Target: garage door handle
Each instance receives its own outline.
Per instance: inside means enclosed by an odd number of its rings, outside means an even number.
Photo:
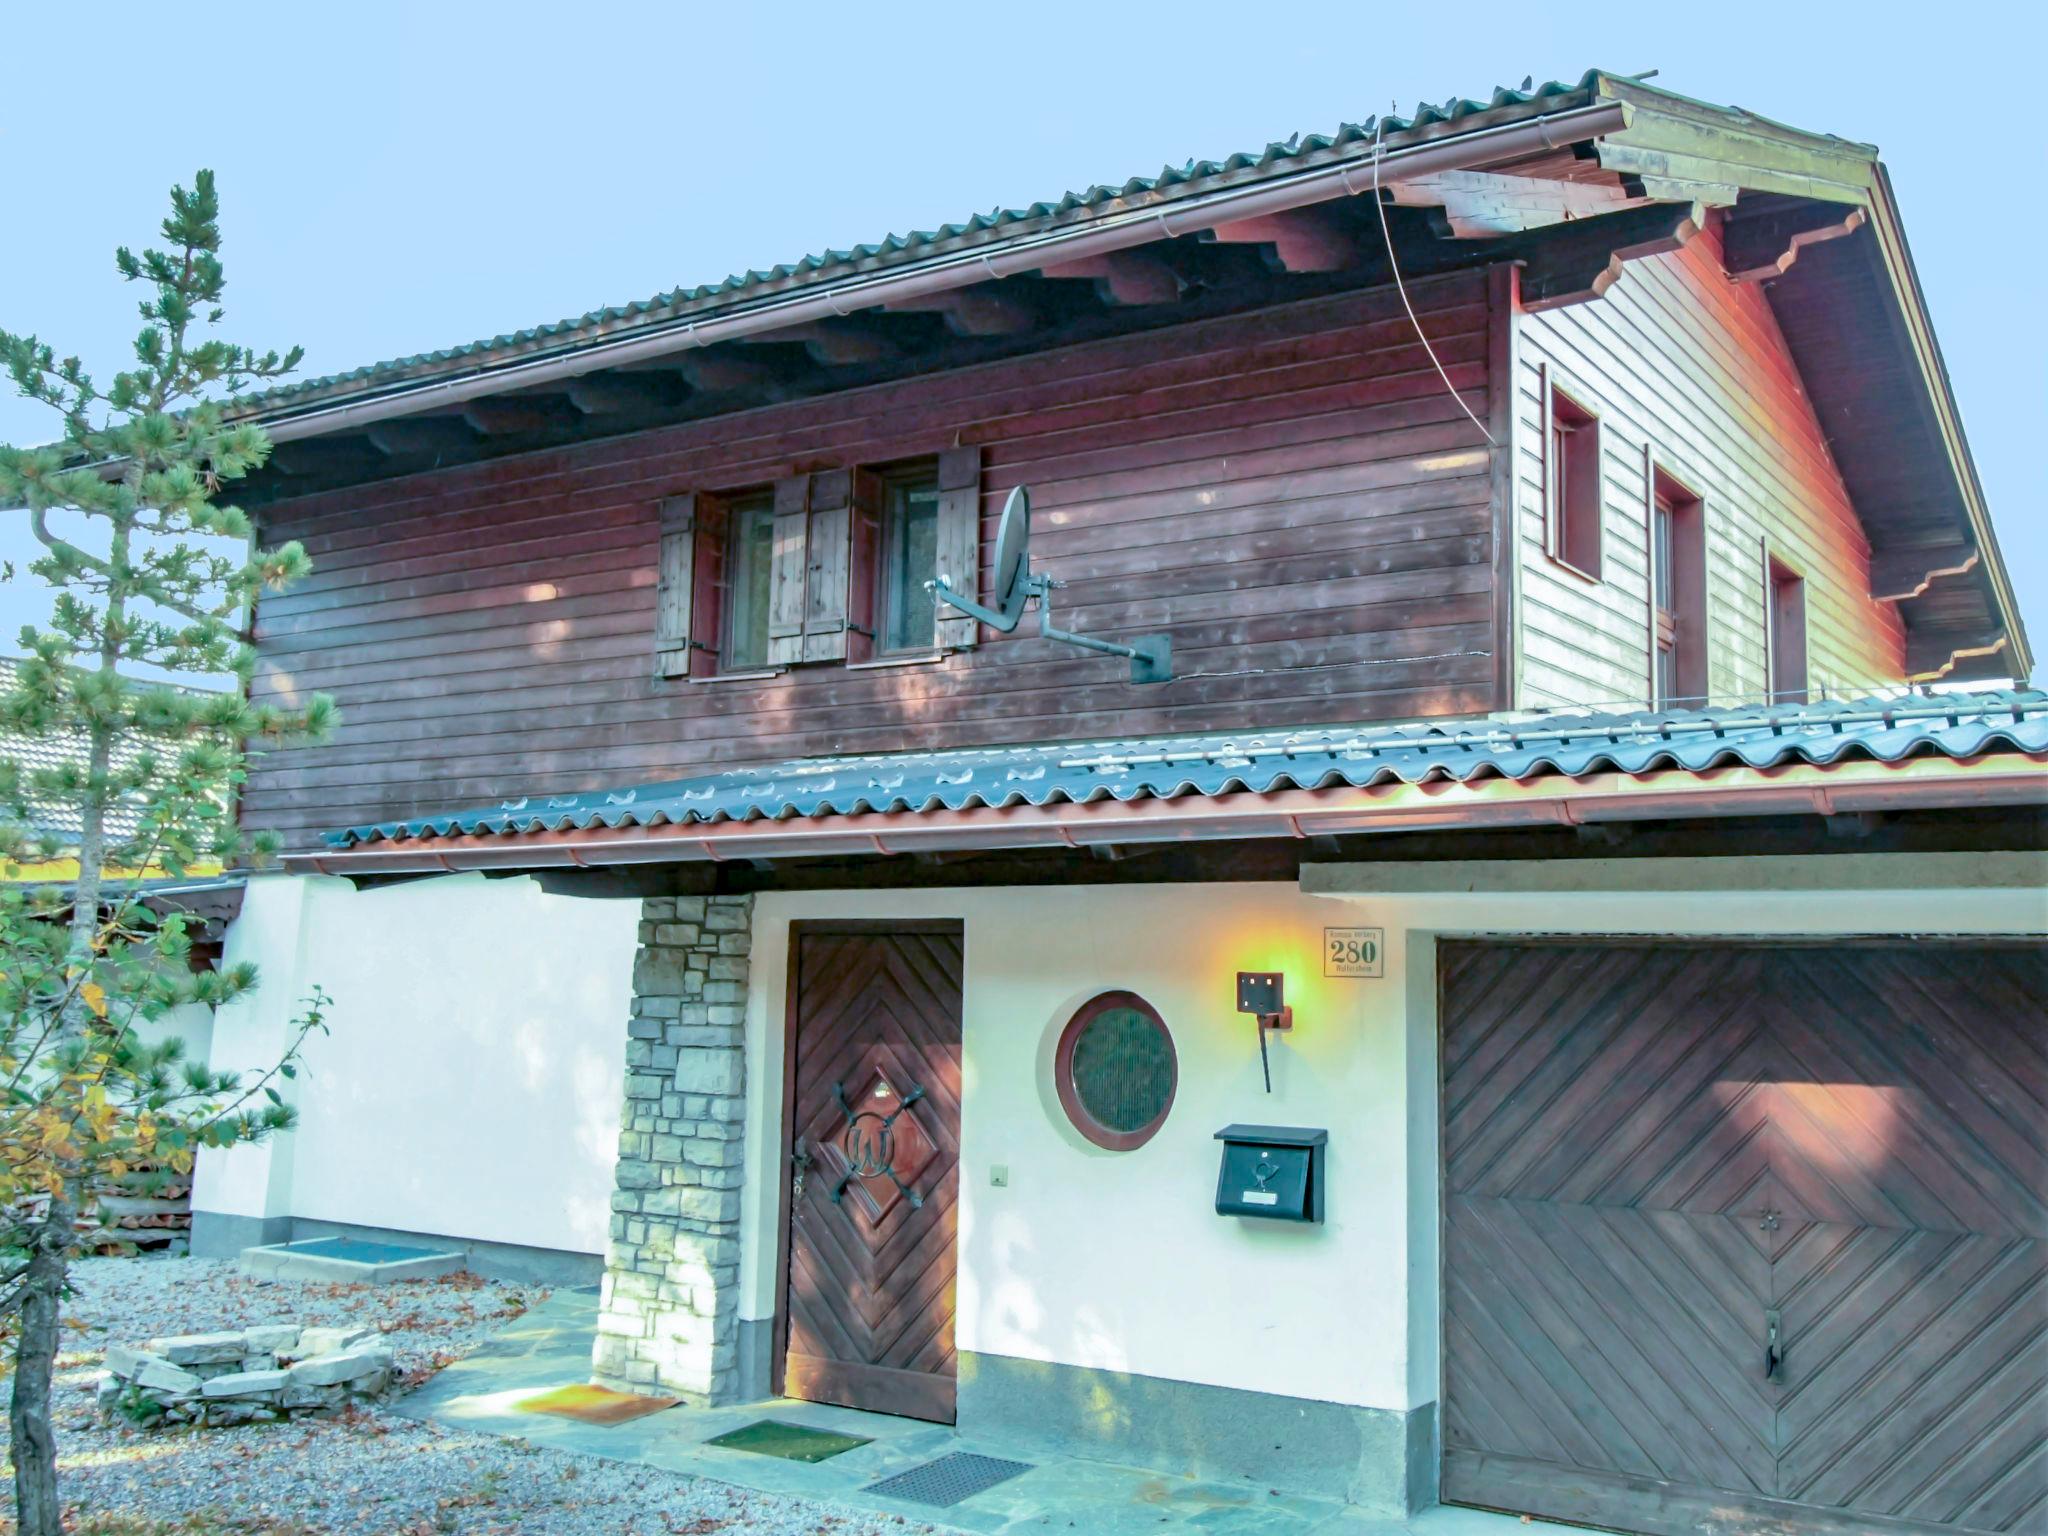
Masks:
[[[1774,1380],[1784,1358],[1781,1342],[1781,1313],[1774,1309],[1766,1312],[1766,1327],[1767,1337],[1764,1374],[1766,1380]]]

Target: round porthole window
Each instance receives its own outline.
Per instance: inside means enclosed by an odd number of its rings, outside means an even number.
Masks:
[[[1115,990],[1097,995],[1081,1006],[1066,1025],[1057,1044],[1054,1071],[1060,1101],[1071,1122],[1090,1142],[1110,1150],[1132,1150],[1145,1144],[1161,1128],[1172,1106],[1177,1084],[1177,1058],[1171,1037],[1157,1010],[1133,992]]]

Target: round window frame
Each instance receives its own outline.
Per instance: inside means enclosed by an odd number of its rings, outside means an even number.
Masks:
[[[1178,1051],[1173,1037],[1158,1009],[1137,993],[1125,990],[1110,990],[1095,995],[1079,1006],[1062,1029],[1056,1046],[1053,1066],[1054,1082],[1060,1104],[1072,1126],[1093,1145],[1109,1151],[1132,1151],[1144,1146],[1159,1132],[1172,1112],[1178,1089]],[[1166,1044],[1170,1072],[1165,1101],[1156,1116],[1145,1125],[1129,1131],[1117,1131],[1098,1122],[1083,1102],[1073,1079],[1073,1060],[1081,1035],[1099,1016],[1117,1009],[1130,1009],[1148,1020]]]

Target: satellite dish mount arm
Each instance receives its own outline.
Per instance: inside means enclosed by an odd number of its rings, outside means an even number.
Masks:
[[[1170,636],[1163,634],[1140,637],[1134,644],[1115,643],[1057,628],[1052,622],[1050,592],[1066,583],[1044,575],[1026,574],[1021,577],[1024,599],[1002,611],[990,609],[956,591],[943,576],[925,584],[938,602],[954,608],[1003,633],[1015,632],[1026,602],[1035,598],[1039,609],[1039,636],[1096,652],[1130,659],[1132,666],[1131,681],[1135,684],[1166,682],[1172,679]]]
[[[1065,583],[1031,571],[1029,556],[1030,497],[1027,489],[1021,485],[1012,489],[1003,511],[994,552],[994,593],[998,606],[990,608],[954,588],[943,573],[924,584],[938,603],[951,607],[1005,634],[1015,631],[1026,607],[1035,599],[1039,606],[1040,636],[1131,661],[1133,684],[1171,681],[1170,637],[1164,634],[1140,637],[1135,644],[1120,644],[1055,628],[1051,621],[1050,592]]]

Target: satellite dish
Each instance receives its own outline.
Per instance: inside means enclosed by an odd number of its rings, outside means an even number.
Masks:
[[[996,626],[1005,632],[1013,630],[1024,609],[1028,597],[1030,496],[1027,487],[1020,485],[1013,489],[1006,500],[1000,520],[995,549],[993,589],[997,611],[1009,621]]]
[[[939,603],[958,610],[1003,633],[1014,632],[1031,598],[1040,602],[1040,636],[1131,660],[1133,683],[1171,681],[1170,636],[1141,636],[1134,645],[1124,645],[1058,629],[1051,624],[1050,592],[1065,583],[1032,573],[1029,558],[1030,499],[1028,489],[1020,484],[1007,497],[996,537],[993,570],[993,590],[997,605],[993,610],[954,588],[943,574],[925,584]]]

